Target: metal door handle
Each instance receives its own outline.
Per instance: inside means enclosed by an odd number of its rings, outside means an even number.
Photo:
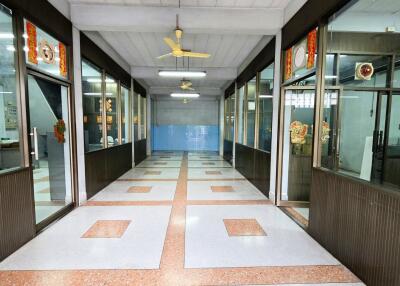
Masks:
[[[34,127],[32,128],[33,132],[29,134],[32,136],[33,136],[33,145],[34,145],[33,147],[34,151],[30,153],[32,154],[30,155],[34,155],[35,160],[39,160],[38,147],[38,142],[37,131],[37,127]]]

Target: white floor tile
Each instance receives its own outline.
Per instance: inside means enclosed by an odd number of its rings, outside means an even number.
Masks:
[[[275,206],[255,205],[250,206],[188,206],[186,214],[187,220],[185,242],[186,242],[185,263],[185,268],[230,267],[280,266],[317,265],[339,265],[338,261],[325,250],[288,217]],[[249,236],[233,237],[228,236],[223,219],[250,219],[255,217],[268,236]]]
[[[180,168],[181,166],[181,161],[171,161],[153,160],[148,160],[150,161],[145,160],[135,167],[140,168],[169,168],[167,167]],[[163,165],[160,165],[161,164]]]
[[[45,231],[3,261],[0,265],[0,270],[42,270],[85,269],[157,269],[159,265],[171,209],[171,206],[156,206],[148,207],[142,206],[128,207],[124,206],[110,207],[91,207],[78,208]],[[125,233],[121,238],[80,238],[97,220],[132,220]]]
[[[187,193],[188,200],[260,200],[267,199],[257,188],[247,181],[189,181],[187,187]],[[232,192],[213,192],[210,186],[232,186],[233,190]]]
[[[220,160],[219,161],[205,160],[201,161],[199,160],[195,160],[193,161],[189,160],[188,163],[188,167],[191,168],[214,168],[218,167],[223,168],[232,168],[232,167],[228,162]],[[211,163],[212,163],[212,165],[208,164]]]
[[[245,178],[239,172],[232,168],[189,168],[188,173],[188,178],[191,179],[240,179]],[[207,174],[206,171],[211,171],[213,172],[218,171],[222,174]]]
[[[132,169],[120,177],[119,179],[178,179],[180,171],[180,168],[134,168],[136,169]],[[149,174],[149,172],[162,172],[159,174]]]
[[[93,197],[90,201],[154,201],[169,200],[173,200],[176,188],[176,182],[153,182],[149,181],[143,182],[134,182],[116,181],[111,184],[104,189]],[[128,189],[134,186],[143,186],[152,187],[149,193],[129,193]]]

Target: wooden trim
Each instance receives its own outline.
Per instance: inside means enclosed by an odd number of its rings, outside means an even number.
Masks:
[[[335,173],[328,170],[313,168],[311,196],[309,233],[324,247],[368,285],[384,286],[391,286],[400,285],[400,276],[398,271],[400,267],[400,193],[381,186],[377,186]]]
[[[109,56],[99,47],[87,36],[82,32],[80,32],[80,39],[81,51],[82,57],[88,60],[93,64],[100,68],[105,70],[107,74],[109,74],[117,80],[120,80],[123,85],[129,88],[131,87],[131,78],[130,74],[121,67]]]
[[[138,95],[139,93],[142,97],[146,98],[147,97],[147,93],[145,88],[136,80],[134,78],[133,82],[134,80],[134,90]]]
[[[285,50],[292,46],[302,38],[306,36],[309,31],[318,26],[322,22],[326,21],[331,15],[337,11],[353,0],[308,0],[297,12],[285,25],[282,29],[282,50]]]
[[[14,11],[18,11],[22,16],[28,19],[45,31],[53,36],[58,40],[69,46],[72,46],[72,24],[69,19],[68,19],[46,0],[1,0],[1,4],[2,4]]]
[[[243,86],[247,82],[256,76],[257,72],[260,72],[274,61],[275,57],[275,46],[276,38],[274,37],[260,52],[240,74],[236,80],[239,88]]]

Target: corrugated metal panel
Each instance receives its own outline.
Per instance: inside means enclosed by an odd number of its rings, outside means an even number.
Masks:
[[[364,281],[368,285],[375,286],[396,286],[400,285],[400,192],[391,191],[383,189],[379,186],[375,186],[328,171],[314,169],[312,183],[309,233],[337,258]]]
[[[34,237],[35,233],[33,197],[31,181],[31,171],[29,168],[25,168],[4,174],[0,176],[0,261],[12,253],[28,241]]]

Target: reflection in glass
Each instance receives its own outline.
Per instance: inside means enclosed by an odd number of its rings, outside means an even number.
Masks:
[[[229,140],[234,141],[234,135],[235,117],[235,94],[232,94],[228,99],[229,110],[230,112],[229,117],[230,121],[229,126],[229,134],[228,136]]]
[[[284,131],[282,189],[281,199],[292,201],[309,201],[311,184],[312,151],[314,112],[315,90],[311,86],[310,89],[300,89],[286,90],[284,96],[285,103],[284,110]]]
[[[70,166],[70,140],[69,123],[68,100],[68,91],[67,87],[57,84],[29,75],[28,78],[28,85],[31,143],[33,153],[32,157],[36,224],[57,212],[72,202],[72,192]]]
[[[134,93],[134,99],[133,118],[132,122],[133,126],[133,131],[134,141],[136,141],[140,140],[138,131],[139,117],[139,104],[140,98],[141,96],[135,92]]]
[[[395,185],[396,187],[400,187],[400,178],[398,170],[400,164],[400,120],[399,113],[400,115],[400,94],[395,92],[392,96],[391,108],[390,113],[390,122],[388,134],[388,143],[385,160],[385,165],[384,182],[391,185]]]
[[[118,107],[117,105],[118,89],[118,85],[114,78],[110,77],[111,76],[106,76],[106,80],[105,82],[106,86],[105,99],[104,107],[106,112],[106,121],[107,143],[108,147],[120,144],[118,143],[118,122],[117,111]]]
[[[259,92],[259,144],[258,148],[269,152],[271,151],[272,129],[273,103],[273,91],[274,69],[274,64],[272,64],[269,66],[260,73]]]
[[[245,91],[244,93],[245,86],[244,86],[240,88],[238,92],[238,140],[237,138],[238,143],[243,144],[244,140],[244,124],[245,104]]]
[[[122,143],[126,143],[129,142],[129,97],[130,99],[129,93],[129,89],[125,88],[126,87],[121,86],[121,124],[122,122],[121,129]]]
[[[84,139],[85,145],[85,152],[91,151],[103,148],[102,140],[102,113],[101,109],[102,91],[102,75],[101,71],[84,60],[82,62],[82,81],[83,103]]]
[[[247,101],[246,128],[247,137],[246,145],[250,147],[254,147],[255,133],[254,135],[255,129],[255,118],[256,100],[255,102],[256,96],[256,78],[255,76],[252,80],[247,83]]]
[[[140,129],[141,139],[146,139],[146,123],[147,105],[146,98],[144,97],[140,97]]]
[[[0,36],[0,69],[1,73],[0,80],[0,173],[5,170],[20,166],[21,162],[19,138],[19,132],[18,111],[16,93],[16,83],[15,56],[15,47],[11,12],[7,9],[0,5],[0,19],[1,25]]]

